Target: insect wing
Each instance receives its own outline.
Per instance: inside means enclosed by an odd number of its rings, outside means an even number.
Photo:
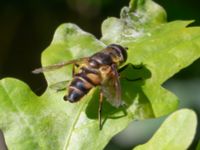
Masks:
[[[66,88],[68,85],[70,81],[71,80],[68,80],[64,81],[58,82],[49,86],[49,88],[50,88],[56,91],[57,92],[61,91],[66,90]]]
[[[112,75],[110,79],[101,86],[102,87],[101,91],[102,89],[103,94],[111,104],[112,105],[116,107],[118,107],[122,104],[121,97],[121,88],[120,84],[119,77],[116,66],[113,65],[111,66],[112,70]]]
[[[65,62],[60,62],[62,63],[55,64],[48,66],[40,68],[38,68],[32,71],[32,73],[36,74],[48,71],[50,71],[61,68],[68,65],[73,64],[79,64],[84,61],[87,61],[88,59],[88,57],[82,57],[84,58],[80,58]]]
[[[117,90],[115,84],[116,84],[114,80],[110,79],[112,80],[110,80],[101,86],[101,90],[103,93],[103,94],[106,98],[106,99],[112,106],[117,107],[118,107],[122,104],[121,99],[121,92],[118,88]]]

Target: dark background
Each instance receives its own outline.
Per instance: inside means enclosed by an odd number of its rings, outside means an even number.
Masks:
[[[110,16],[114,16],[118,17],[121,7],[129,4],[129,0],[42,0],[1,0],[0,3],[0,78],[9,77],[17,78],[27,83],[37,94],[41,94],[44,90],[46,85],[43,75],[35,75],[31,74],[31,70],[40,66],[40,60],[41,52],[50,44],[54,32],[58,25],[65,22],[71,22],[76,24],[84,30],[94,34],[98,39],[101,36],[100,27],[103,20]],[[156,2],[163,6],[167,12],[168,16],[168,21],[177,20],[195,20],[197,21],[191,25],[200,25],[200,0],[156,0]],[[164,85],[171,90],[184,99],[183,94],[185,89],[180,90],[180,87],[185,87],[184,81],[188,82],[200,89],[196,81],[200,79],[200,60],[197,60],[196,62],[176,75]],[[114,139],[106,149],[130,149],[134,144],[121,145]],[[197,97],[191,97],[195,100],[188,103],[182,103],[182,107],[190,107],[194,109],[199,113],[199,108],[198,101],[200,98],[197,94]],[[148,140],[159,125],[159,123],[156,124],[145,139],[135,143],[136,144],[143,143]],[[197,144],[197,139],[199,139],[199,134],[198,134],[193,145]],[[189,94],[193,95],[196,93],[191,93]],[[190,96],[186,98],[191,98]]]

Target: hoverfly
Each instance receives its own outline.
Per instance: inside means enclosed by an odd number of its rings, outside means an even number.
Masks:
[[[89,57],[85,57],[53,65],[41,68],[35,69],[32,73],[39,73],[56,69],[60,68],[64,66],[72,64],[73,68],[72,72],[73,78],[69,85],[68,90],[68,94],[63,97],[64,100],[73,103],[78,101],[91,90],[94,86],[100,86],[99,108],[98,109],[99,128],[101,129],[101,116],[103,97],[105,96],[110,104],[114,106],[114,107],[118,107],[122,104],[121,99],[121,89],[120,85],[118,69],[127,59],[127,48],[116,44],[111,44],[99,52],[96,53]]]

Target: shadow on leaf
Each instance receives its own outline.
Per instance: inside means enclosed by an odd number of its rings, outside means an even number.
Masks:
[[[149,118],[154,116],[152,108],[150,103],[148,99],[145,95],[142,90],[142,85],[146,84],[145,83],[145,80],[151,77],[151,74],[149,70],[143,65],[134,66],[131,64],[129,64],[118,71],[120,71],[120,78],[122,93],[122,99],[124,103],[120,108],[116,108],[110,105],[108,101],[107,102],[105,96],[104,99],[102,109],[102,117],[104,118],[103,123],[103,125],[108,118],[113,119],[115,119],[127,116],[129,106],[136,105],[137,109],[133,112],[132,113],[134,118],[145,118]],[[99,96],[99,92],[100,92],[99,88],[97,88],[94,93],[86,109],[86,115],[90,118],[94,119],[98,119],[98,114]],[[134,101],[138,101],[135,104]],[[145,117],[144,114],[148,114]]]

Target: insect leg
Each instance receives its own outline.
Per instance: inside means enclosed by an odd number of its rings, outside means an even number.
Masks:
[[[72,76],[73,78],[76,72],[76,70],[79,66],[79,64],[77,63],[73,63],[72,74]]]
[[[98,112],[99,126],[100,131],[102,128],[102,120],[101,116],[102,108],[103,98],[103,94],[101,90],[99,97],[99,105]]]
[[[75,64],[73,64],[72,73],[72,77],[74,77],[75,73]]]

